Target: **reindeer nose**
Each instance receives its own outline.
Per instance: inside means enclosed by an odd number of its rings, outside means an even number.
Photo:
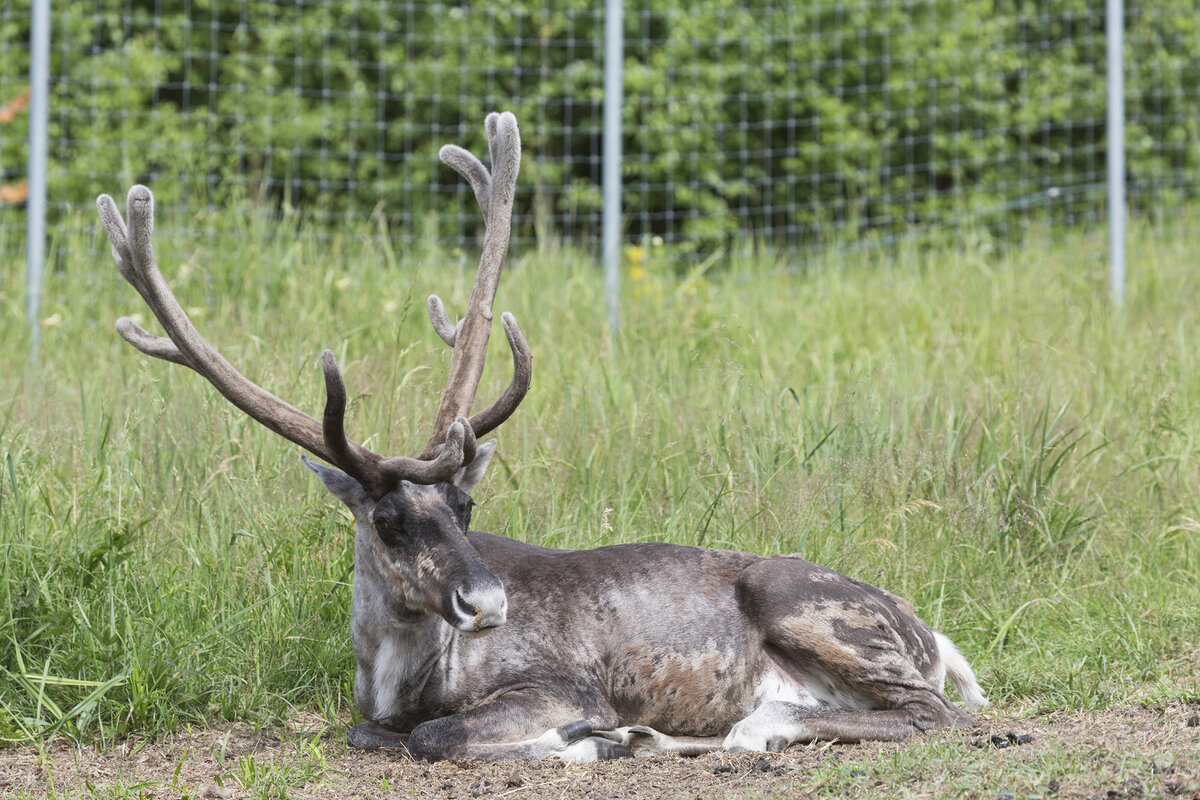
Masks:
[[[507,611],[507,597],[502,585],[497,578],[482,585],[462,587],[453,591],[450,601],[451,617],[448,621],[458,629],[465,631],[477,631],[505,624]]]

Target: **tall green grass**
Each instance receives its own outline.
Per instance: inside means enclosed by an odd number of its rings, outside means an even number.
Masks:
[[[1188,232],[1134,229],[1128,304],[1119,312],[1108,301],[1102,242],[1088,237],[989,256],[976,249],[919,248],[793,273],[767,251],[737,253],[679,276],[665,254],[638,249],[627,276],[620,336],[605,329],[601,277],[587,257],[567,249],[523,253],[506,270],[497,305],[518,315],[534,351],[535,383],[521,410],[500,432],[501,452],[478,495],[477,526],[539,544],[574,548],[645,539],[803,555],[911,598],[925,619],[960,642],[993,699],[1046,709],[1092,707],[1196,693],[1200,552],[1200,390],[1194,258],[1200,242]],[[300,465],[299,451],[243,417],[189,370],[145,358],[120,341],[111,325],[119,315],[149,315],[81,222],[57,231],[55,245],[68,254],[46,284],[40,363],[29,366],[19,270],[9,269],[0,289],[0,633],[0,739],[11,744],[62,735],[103,740],[225,718],[274,725],[300,710],[343,719],[350,710],[349,588],[352,569],[352,521]],[[449,360],[424,317],[423,297],[436,290],[452,309],[465,307],[476,262],[469,252],[394,253],[381,226],[323,238],[302,227],[272,228],[247,217],[197,237],[159,226],[159,264],[202,331],[249,377],[314,414],[324,401],[316,356],[326,346],[338,353],[352,398],[348,430],[377,450],[408,454],[423,445]],[[509,379],[503,337],[497,336],[481,397],[497,394]]]

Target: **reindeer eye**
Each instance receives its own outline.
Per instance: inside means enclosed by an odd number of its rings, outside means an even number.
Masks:
[[[392,513],[385,511],[381,511],[377,509],[372,518],[372,522],[377,532],[382,540],[387,543],[393,542],[401,536],[403,531],[398,519]]]

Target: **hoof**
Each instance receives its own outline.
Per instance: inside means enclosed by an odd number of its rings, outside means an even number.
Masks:
[[[593,732],[592,724],[585,720],[579,720],[557,728],[557,732],[565,743],[571,743],[591,736]]]
[[[348,733],[348,743],[350,747],[361,750],[372,751],[382,748],[406,748],[407,735],[372,722],[361,722],[351,727]]]
[[[634,757],[633,751],[629,748],[621,744],[612,742],[606,739],[595,738],[596,746],[596,756],[598,760],[613,760],[623,758],[630,758]]]
[[[781,752],[785,750],[789,743],[784,737],[775,737],[767,742],[766,750],[769,752]]]

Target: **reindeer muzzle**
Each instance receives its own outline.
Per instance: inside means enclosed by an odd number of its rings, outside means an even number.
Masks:
[[[504,624],[507,616],[507,597],[502,583],[499,578],[489,572],[473,575],[471,580],[460,583],[448,591],[444,601],[443,617],[456,629],[466,632],[476,632]]]

